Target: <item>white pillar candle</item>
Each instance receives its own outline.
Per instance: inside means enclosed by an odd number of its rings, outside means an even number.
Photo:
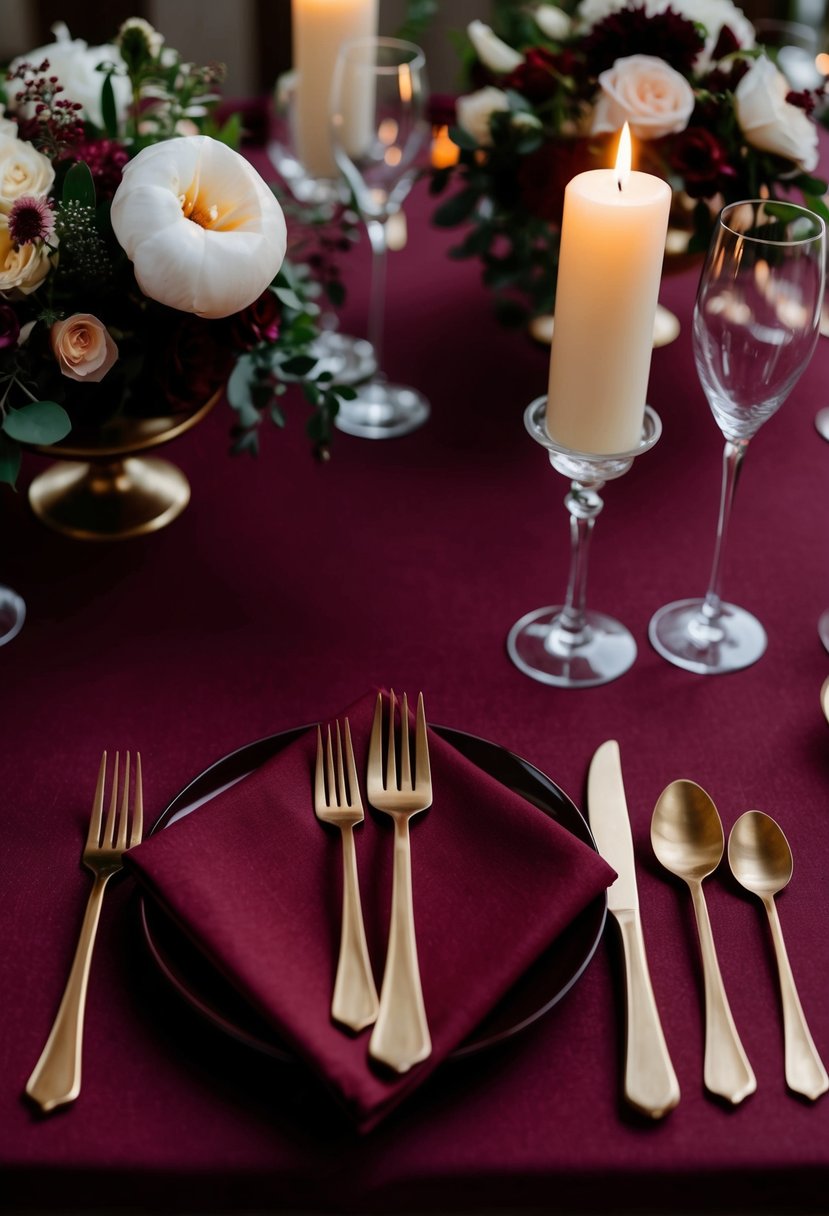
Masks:
[[[337,178],[338,172],[331,146],[330,123],[330,93],[335,64],[340,47],[349,40],[375,36],[377,32],[377,0],[292,0],[293,67],[297,74],[293,133],[298,157],[309,176],[319,178]]]
[[[609,454],[635,449],[641,437],[652,349],[654,324],[671,199],[671,188],[659,178],[629,169],[629,138],[623,133],[616,169],[587,171],[574,177],[566,186],[561,238],[546,417],[547,431],[555,443],[590,454]]]

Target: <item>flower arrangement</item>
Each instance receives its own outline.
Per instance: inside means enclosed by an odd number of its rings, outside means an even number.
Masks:
[[[683,224],[689,229],[688,251],[705,249],[714,219],[724,203],[747,197],[773,197],[796,190],[805,204],[826,217],[826,183],[812,176],[818,161],[816,126],[812,116],[822,91],[793,92],[765,49],[756,45],[754,27],[730,0],[581,0],[572,13],[546,2],[529,9],[505,5],[498,34],[478,20],[469,25],[466,66],[475,89],[457,99],[451,135],[459,150],[457,164],[433,172],[432,190],[437,195],[458,178],[460,186],[438,208],[434,220],[441,226],[469,225],[469,231],[452,256],[480,258],[502,320],[517,323],[553,310],[559,233],[566,184],[578,171],[612,165],[617,132],[627,120],[636,143],[638,167],[668,180]]]
[[[91,47],[56,26],[57,41],[9,65],[0,115],[0,481],[15,484],[24,444],[55,444],[69,435],[101,434],[116,418],[173,414],[199,407],[226,384],[234,412],[233,450],[256,451],[262,419],[283,423],[280,399],[289,383],[300,382],[312,407],[309,431],[318,444],[326,443],[342,390],[324,375],[314,378],[315,296],[320,291],[307,266],[286,262],[287,229],[280,204],[249,162],[233,148],[240,132],[237,115],[220,128],[213,117],[222,69],[187,64],[144,19],[125,21],[112,45]]]

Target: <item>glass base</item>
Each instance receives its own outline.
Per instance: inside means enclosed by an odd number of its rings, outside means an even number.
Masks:
[[[818,623],[818,631],[820,639],[825,649],[829,652],[829,608],[821,614]]]
[[[377,372],[377,363],[372,345],[365,339],[356,338],[333,330],[324,330],[314,342],[310,351],[318,360],[317,373],[329,372],[335,383],[352,386],[370,379]]]
[[[649,623],[649,637],[652,645],[661,656],[674,665],[699,674],[721,674],[744,669],[758,660],[766,650],[767,638],[764,628],[752,614],[734,605],[722,603],[720,616],[708,625],[700,619],[704,599],[689,599],[667,605],[656,612]]]
[[[342,401],[334,424],[339,430],[357,437],[379,439],[401,436],[414,431],[426,422],[430,413],[429,402],[415,389],[405,386],[389,384],[382,381],[373,381],[357,389],[358,395],[353,401]]]
[[[523,617],[511,628],[507,641],[507,651],[514,664],[527,675],[545,684],[572,688],[596,686],[609,682],[625,673],[634,663],[637,653],[636,642],[628,630],[613,618],[599,612],[589,611],[585,614],[586,624],[581,641],[577,644],[559,627],[562,605],[536,609]]]
[[[0,646],[12,640],[20,631],[25,620],[26,610],[24,601],[17,593],[5,586],[0,586]]]

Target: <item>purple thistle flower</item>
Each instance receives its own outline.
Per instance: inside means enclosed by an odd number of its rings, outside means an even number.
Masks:
[[[54,232],[55,222],[49,199],[23,195],[12,205],[8,217],[9,232],[12,240],[17,247],[38,241],[45,241]]]

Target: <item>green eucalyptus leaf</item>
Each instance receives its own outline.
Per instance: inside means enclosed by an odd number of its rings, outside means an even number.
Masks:
[[[67,172],[63,182],[62,197],[62,203],[74,202],[95,209],[96,195],[93,177],[88,165],[82,161],[77,161]]]
[[[0,432],[0,482],[15,486],[23,455],[19,446]]]
[[[438,207],[433,216],[433,222],[440,227],[452,227],[466,220],[474,211],[478,202],[478,192],[467,187],[455,194]]]
[[[250,355],[243,355],[238,360],[228,379],[227,392],[228,402],[236,410],[243,406],[252,404],[251,393],[251,385],[254,375],[254,368],[253,361]]]
[[[279,300],[289,308],[300,312],[305,309],[305,304],[294,290],[288,287],[278,286],[274,289]]]
[[[3,421],[2,428],[8,437],[22,443],[45,445],[56,443],[67,436],[71,430],[71,421],[65,409],[54,401],[38,401],[8,411]]]
[[[467,151],[474,151],[478,149],[478,144],[475,138],[467,131],[463,128],[455,125],[449,127],[448,133],[451,140],[461,149]]]
[[[118,134],[118,120],[111,71],[105,76],[102,88],[101,101],[101,106],[104,126],[107,136],[112,139],[117,138]]]

